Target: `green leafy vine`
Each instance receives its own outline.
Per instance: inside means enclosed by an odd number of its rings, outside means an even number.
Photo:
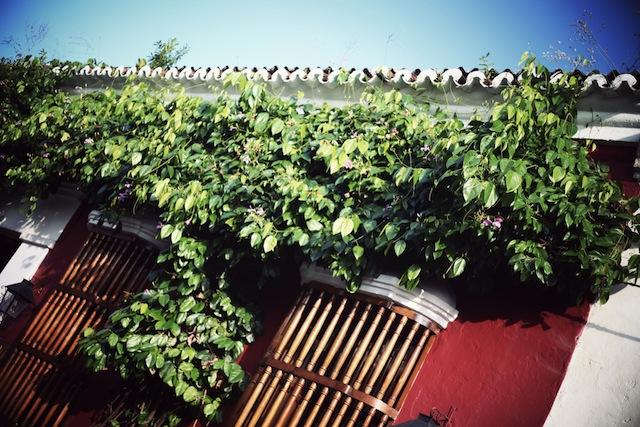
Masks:
[[[5,185],[28,185],[32,195],[63,181],[78,182],[105,207],[122,213],[153,212],[161,221],[159,237],[170,241],[170,248],[159,255],[157,277],[149,290],[135,296],[111,316],[109,326],[101,331],[87,330],[81,348],[93,370],[110,368],[131,379],[160,378],[175,394],[210,418],[220,417],[220,404],[246,379],[236,360],[256,329],[249,292],[237,272],[253,265],[262,279],[275,276],[281,260],[322,264],[356,291],[362,278],[383,270],[396,273],[407,288],[415,288],[422,281],[442,277],[472,286],[480,278],[516,276],[523,282],[554,286],[573,295],[591,294],[605,300],[612,286],[637,273],[638,257],[632,257],[627,267],[620,264],[622,251],[639,238],[635,230],[637,200],[624,198],[618,185],[608,179],[606,169],[589,159],[589,145],[574,141],[576,103],[583,83],[578,76],[565,75],[552,83],[549,71],[525,56],[520,84],[507,88],[487,119],[477,118],[468,123],[399,92],[366,92],[360,103],[343,107],[303,105],[296,99],[281,99],[237,73],[226,79],[240,97],[232,97],[222,90],[210,103],[184,94],[180,89],[153,90],[144,82],[132,80],[119,92],[110,89],[78,95],[56,91],[50,83],[1,107],[0,163]],[[2,85],[16,87],[16,69],[25,66],[47,71],[45,64],[2,63]]]

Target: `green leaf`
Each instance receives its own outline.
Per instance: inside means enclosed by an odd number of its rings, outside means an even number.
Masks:
[[[214,403],[210,403],[204,406],[203,411],[204,415],[207,417],[211,418],[217,411],[219,407],[219,405],[216,400],[216,402]]]
[[[182,235],[182,230],[178,228],[175,228],[171,234],[171,241],[174,245],[175,244],[181,239]]]
[[[254,233],[251,235],[250,242],[251,247],[256,248],[262,242],[262,238],[260,234],[258,233]]]
[[[498,196],[497,191],[495,184],[491,182],[487,182],[487,183],[483,191],[483,197],[485,208],[489,208],[495,205],[498,200]]]
[[[119,340],[119,336],[114,333],[111,333],[108,338],[108,343],[111,347],[115,347]]]
[[[279,118],[277,118],[273,120],[271,127],[271,131],[272,135],[276,135],[280,133],[281,133],[285,126],[285,123]]]
[[[272,251],[276,248],[277,244],[277,240],[274,236],[270,235],[264,239],[263,245],[263,249],[265,253],[268,253]]]
[[[517,172],[512,170],[508,170],[506,174],[505,180],[506,182],[507,192],[513,192],[517,191],[520,187],[522,183],[522,176]]]
[[[132,159],[131,161],[134,166],[140,163],[142,159],[142,154],[139,152],[134,152],[132,155]]]
[[[173,226],[170,224],[165,224],[161,229],[160,234],[160,238],[163,239],[168,237],[173,231]]]
[[[170,330],[173,335],[176,336],[180,335],[181,330],[180,326],[176,323],[172,321],[169,327]]]
[[[343,238],[349,235],[353,231],[354,227],[354,223],[352,219],[350,218],[344,218],[344,219],[341,224],[340,231],[340,232]]]
[[[195,299],[191,296],[190,296],[185,299],[182,302],[179,307],[179,311],[182,312],[187,312],[196,305],[196,303]]]
[[[323,228],[322,223],[316,220],[308,220],[306,224],[308,229],[313,232],[321,230]]]
[[[396,255],[396,256],[400,256],[405,250],[406,246],[406,242],[403,240],[398,240],[394,245],[394,251]]]
[[[238,364],[234,363],[229,363],[227,371],[225,373],[228,377],[230,383],[232,384],[239,383],[244,377],[244,373],[242,369]]]
[[[372,231],[376,228],[377,224],[378,223],[374,220],[366,220],[365,222],[364,220],[363,226],[366,232],[368,233]]]
[[[466,266],[466,260],[463,258],[456,258],[450,268],[448,277],[452,278],[460,276],[464,271]]]
[[[398,232],[398,228],[393,224],[387,224],[384,229],[384,232],[387,239],[390,240],[394,239],[397,236]]]
[[[369,149],[369,143],[364,139],[358,139],[357,146],[359,151],[363,154],[367,153]]]
[[[184,209],[187,211],[189,211],[193,206],[195,202],[195,197],[192,195],[190,195],[186,197],[184,204]]]
[[[269,114],[265,112],[262,112],[257,115],[255,122],[254,120],[254,128],[256,132],[261,133],[265,131],[267,127],[269,119]]]
[[[553,169],[551,179],[552,183],[556,183],[562,180],[565,176],[565,170],[561,167],[556,165]]]
[[[408,269],[406,274],[409,281],[413,281],[417,279],[420,274],[421,270],[421,267],[415,264],[412,264]]]
[[[164,356],[162,354],[158,354],[156,358],[155,365],[157,369],[159,369],[163,367],[165,362]]]
[[[348,154],[350,154],[354,151],[355,151],[357,145],[356,144],[356,140],[354,139],[348,139],[344,142],[343,147],[344,151]]]
[[[298,244],[301,246],[305,246],[308,244],[309,240],[309,235],[306,233],[302,233],[299,238],[298,240]]]
[[[354,246],[353,251],[354,256],[356,260],[360,259],[363,256],[364,252],[364,248],[361,246]]]
[[[138,335],[132,335],[127,339],[126,343],[126,347],[128,351],[133,351],[137,350],[139,345],[141,341],[141,337]]]
[[[199,398],[200,393],[198,391],[194,386],[189,386],[185,391],[183,395],[183,398],[185,402],[192,402]]]
[[[343,221],[344,223],[344,218],[340,217],[334,221],[334,222],[332,226],[332,233],[333,235],[341,233],[342,225]]]
[[[471,178],[466,181],[463,186],[463,198],[467,203],[477,198],[481,193],[483,189],[483,183],[475,178]]]

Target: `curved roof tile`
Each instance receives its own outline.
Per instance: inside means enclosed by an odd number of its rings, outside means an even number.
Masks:
[[[373,84],[380,82],[390,83],[395,86],[404,85],[428,87],[441,84],[457,87],[468,87],[501,88],[515,84],[519,81],[520,74],[507,69],[495,75],[476,69],[467,72],[462,68],[453,68],[438,70],[432,68],[420,69],[397,69],[380,67],[372,71],[366,68],[358,69],[309,68],[293,67],[230,67],[194,68],[190,67],[152,68],[145,66],[139,69],[135,67],[98,67],[85,66],[76,71],[77,75],[86,76],[128,77],[132,75],[149,78],[171,80],[220,81],[232,72],[239,72],[246,75],[248,79],[256,81],[275,82],[313,81],[322,84],[332,84],[337,82],[339,76],[346,72],[346,81]],[[613,72],[608,74],[594,72],[586,76],[583,87],[586,91],[596,88],[602,89],[640,91],[639,72],[621,74]],[[556,81],[565,73],[557,69],[551,75],[551,81]],[[574,73],[584,76],[581,72]]]

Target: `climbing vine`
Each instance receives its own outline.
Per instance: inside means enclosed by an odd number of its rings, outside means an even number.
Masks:
[[[618,185],[607,178],[607,170],[589,159],[590,144],[574,141],[576,102],[583,84],[578,76],[567,74],[552,82],[549,71],[525,55],[520,84],[507,88],[487,119],[479,116],[467,123],[400,92],[365,92],[360,103],[343,107],[315,106],[277,97],[239,74],[230,75],[224,84],[240,95],[232,98],[226,89],[216,93],[212,102],[184,95],[180,88],[152,89],[142,81],[130,80],[121,91],[107,89],[75,96],[49,88],[28,99],[28,110],[18,114],[3,107],[0,134],[0,161],[4,185],[27,185],[33,193],[65,181],[79,182],[107,210],[129,214],[155,214],[159,220],[159,237],[171,243],[160,255],[152,286],[112,314],[107,329],[86,331],[81,348],[93,370],[113,368],[126,378],[159,378],[187,403],[200,409],[207,418],[220,417],[220,405],[246,377],[235,361],[256,329],[249,286],[277,276],[281,261],[324,265],[354,292],[363,277],[383,271],[397,273],[403,286],[414,289],[422,281],[441,278],[469,286],[513,274],[522,282],[555,287],[574,296],[592,294],[605,301],[612,287],[637,273],[638,256],[621,266],[621,252],[639,238],[635,230],[637,200],[624,198]],[[13,84],[9,74],[1,76],[5,85]],[[257,274],[247,282],[247,266]]]

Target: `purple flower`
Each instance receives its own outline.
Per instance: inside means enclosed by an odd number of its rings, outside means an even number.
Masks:
[[[345,169],[352,169],[353,167],[353,162],[349,159],[347,159],[344,163],[344,165],[343,165]]]
[[[504,220],[504,218],[500,216],[497,216],[492,219],[491,217],[488,217],[482,221],[481,225],[484,227],[489,227],[489,226],[495,229],[500,229]]]
[[[259,216],[264,216],[265,214],[265,210],[261,207],[257,207],[259,208],[249,208],[248,211],[249,214],[253,214]]]
[[[156,225],[156,229],[159,230],[163,227],[163,226],[162,222],[158,222]]]
[[[190,218],[188,219],[183,223],[186,223],[184,224],[188,226],[192,223],[192,219]]]
[[[130,183],[125,183],[122,190],[118,193],[117,198],[120,202],[122,202],[129,198],[132,192],[132,184]]]
[[[49,158],[50,154],[51,153],[45,152],[42,154],[43,159],[44,158]]]

